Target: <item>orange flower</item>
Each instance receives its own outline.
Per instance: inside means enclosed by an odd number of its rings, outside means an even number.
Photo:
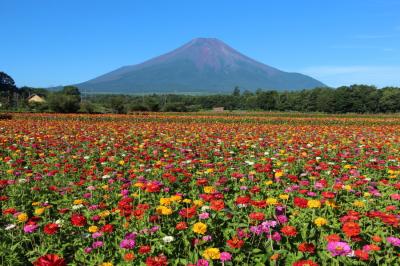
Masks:
[[[297,231],[295,227],[293,226],[284,226],[281,230],[282,233],[287,236],[295,236],[297,235]]]
[[[361,231],[360,227],[357,223],[353,222],[347,222],[343,225],[342,229],[344,233],[345,233],[347,237],[351,237],[359,235]]]

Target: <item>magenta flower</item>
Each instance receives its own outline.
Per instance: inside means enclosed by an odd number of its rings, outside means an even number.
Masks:
[[[400,247],[400,238],[392,237],[387,237],[386,239],[388,243],[392,244],[394,246]]]
[[[92,246],[94,249],[99,248],[103,246],[103,242],[101,241],[95,241],[92,245]]]
[[[37,230],[38,226],[36,224],[33,224],[29,225],[25,225],[23,229],[25,233],[32,233]]]
[[[96,232],[92,234],[92,237],[93,239],[98,238],[104,235],[102,234],[104,233],[98,232]]]
[[[120,247],[126,249],[133,249],[135,245],[135,240],[131,239],[125,239],[120,242]]]
[[[220,258],[221,262],[230,261],[232,259],[232,255],[228,252],[221,252],[220,254]]]
[[[334,241],[333,242],[329,242],[327,246],[327,250],[331,253],[332,256],[343,256],[347,255],[351,253],[351,248],[346,242]]]
[[[196,264],[196,266],[209,266],[209,264],[207,260],[203,259],[199,259]]]
[[[199,219],[208,219],[209,217],[209,213],[205,212],[200,214],[199,215]]]

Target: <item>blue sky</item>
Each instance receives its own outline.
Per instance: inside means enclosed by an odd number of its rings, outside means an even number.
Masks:
[[[400,86],[400,0],[337,0],[333,1],[313,0],[240,1],[228,0],[164,0],[123,1],[119,0],[0,0],[1,13],[0,18],[1,31],[0,42],[0,70],[11,75],[19,86],[25,85],[43,87],[82,82],[122,66],[136,64],[171,50],[197,37],[216,37],[241,52],[259,61],[286,71],[299,72],[310,75],[331,86],[347,85],[355,83],[374,84],[380,87],[391,85]]]

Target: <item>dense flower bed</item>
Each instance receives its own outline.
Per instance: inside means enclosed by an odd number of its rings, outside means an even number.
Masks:
[[[296,116],[264,116],[260,113],[255,115],[219,115],[203,114],[199,116],[184,114],[122,116],[46,115],[15,115],[15,119],[0,121],[0,265],[133,265],[331,265],[395,265],[400,263],[399,201],[400,197],[400,118],[396,117]]]

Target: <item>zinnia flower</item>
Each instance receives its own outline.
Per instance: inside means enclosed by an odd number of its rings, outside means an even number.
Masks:
[[[351,247],[345,242],[341,242],[337,241],[339,242],[328,242],[327,249],[331,254],[333,256],[343,256],[347,255],[351,253]]]
[[[400,238],[395,237],[391,236],[392,237],[387,237],[386,239],[388,243],[392,244],[394,246],[400,247]]]
[[[67,265],[64,259],[55,254],[47,254],[40,257],[35,261],[33,263],[34,266],[65,266]]]
[[[347,222],[343,225],[342,229],[344,233],[345,233],[347,237],[350,237],[359,235],[361,231],[360,227],[357,223],[353,222]]]
[[[209,260],[212,259],[210,260],[220,259],[221,254],[220,253],[220,252],[218,248],[209,248],[205,250],[202,255],[205,259]]]
[[[29,225],[25,225],[23,229],[25,233],[32,233],[37,230],[38,226],[39,225],[33,224],[27,224]]]
[[[120,247],[126,249],[133,249],[135,245],[135,240],[131,239],[125,239],[120,242]]]
[[[318,226],[319,227],[320,227],[327,224],[327,220],[326,219],[322,217],[319,217],[314,220],[314,224]]]
[[[58,231],[59,227],[59,225],[55,223],[49,223],[44,226],[44,233],[49,235],[53,235],[54,234]]]
[[[193,225],[193,232],[200,234],[205,234],[207,230],[207,225],[203,223],[199,222],[198,222]]]

